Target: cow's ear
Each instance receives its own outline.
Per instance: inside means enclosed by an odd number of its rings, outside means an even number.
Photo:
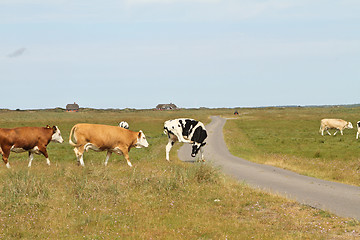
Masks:
[[[52,129],[56,132],[57,131],[57,127],[55,126],[53,126]]]
[[[138,136],[138,138],[141,138],[142,132],[140,129]]]
[[[46,128],[50,128],[50,126],[48,125],[46,125]]]

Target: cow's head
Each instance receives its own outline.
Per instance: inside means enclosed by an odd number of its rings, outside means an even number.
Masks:
[[[204,127],[198,126],[194,131],[194,133],[191,139],[192,143],[192,151],[191,156],[194,158],[200,149],[202,147],[207,143],[203,141],[207,138],[207,132]]]
[[[191,156],[194,157],[195,157],[201,148],[202,147],[207,144],[205,143],[207,142],[202,142],[204,143],[193,143],[192,147],[192,151]]]
[[[352,129],[353,127],[352,123],[350,122],[348,122],[347,127],[347,128]]]
[[[62,138],[60,130],[57,126],[54,126],[52,127],[53,133],[51,141],[61,143],[63,142],[63,138]]]
[[[140,130],[137,137],[137,143],[135,145],[136,148],[148,147],[149,145],[147,141],[144,133]]]

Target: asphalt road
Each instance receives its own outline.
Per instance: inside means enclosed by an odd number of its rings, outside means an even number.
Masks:
[[[220,166],[224,173],[231,175],[237,179],[255,188],[259,188],[262,190],[281,195],[299,202],[313,207],[331,212],[339,216],[354,218],[360,221],[360,187],[322,180],[305,176],[286,170],[266,165],[253,163],[241,158],[231,155],[224,141],[223,134],[223,129],[226,119],[220,117],[214,116],[211,123],[206,126],[209,135],[206,142],[205,151],[205,159],[217,166]],[[195,159],[190,156],[191,148],[190,144],[185,144],[179,149],[178,156],[183,161],[193,162]]]

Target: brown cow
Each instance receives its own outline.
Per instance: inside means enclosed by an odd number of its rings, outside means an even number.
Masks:
[[[28,151],[29,153],[29,162],[28,167],[30,167],[33,159],[33,154],[43,154],[47,161],[47,164],[50,165],[50,162],[46,148],[50,141],[62,143],[63,141],[59,128],[56,126],[52,127],[48,126],[46,127],[21,127],[10,129],[0,128],[0,153],[2,154],[2,158],[7,167],[10,168],[10,165],[8,161],[9,156],[11,151],[17,153]]]
[[[120,155],[123,154],[130,168],[132,165],[130,161],[128,153],[132,147],[140,148],[143,147],[148,147],[148,143],[146,139],[145,135],[141,130],[138,132],[134,132],[127,129],[116,126],[103,125],[97,124],[89,124],[83,123],[81,124],[77,124],[71,129],[69,139],[69,143],[74,147],[74,151],[76,155],[78,163],[82,166],[84,166],[83,155],[85,150],[87,151],[91,149],[98,152],[107,150],[107,154],[105,162],[105,166],[106,166],[111,155],[114,152]],[[71,139],[73,133],[76,144]]]

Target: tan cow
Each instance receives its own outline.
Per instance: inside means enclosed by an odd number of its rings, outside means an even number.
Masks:
[[[352,123],[341,119],[322,119],[321,122],[321,124],[319,132],[321,132],[322,135],[324,135],[324,130],[326,130],[329,135],[331,135],[328,129],[337,129],[334,135],[339,131],[341,132],[341,135],[343,135],[343,131],[345,128],[352,129],[353,127]]]
[[[106,166],[111,155],[114,152],[120,155],[123,154],[130,168],[132,165],[129,159],[129,155],[128,153],[132,147],[140,148],[143,147],[148,147],[148,143],[146,139],[145,135],[141,130],[138,132],[134,132],[127,129],[121,128],[117,126],[113,126],[96,124],[92,124],[80,123],[82,124],[77,124],[71,129],[69,139],[69,143],[74,147],[74,151],[76,155],[78,163],[82,166],[84,166],[83,156],[84,152],[90,149],[100,152],[101,151],[107,151],[107,154],[105,162],[105,166]],[[74,135],[75,143],[72,140],[72,135]]]
[[[45,127],[21,127],[9,129],[4,128],[0,128],[0,153],[2,154],[2,158],[7,167],[10,168],[10,165],[8,161],[9,156],[11,152],[19,153],[27,151],[29,152],[29,162],[28,167],[30,167],[33,159],[33,154],[43,154],[47,161],[47,164],[50,165],[50,162],[46,148],[50,141],[61,143],[63,142],[59,128],[56,126],[51,127],[47,126]]]

